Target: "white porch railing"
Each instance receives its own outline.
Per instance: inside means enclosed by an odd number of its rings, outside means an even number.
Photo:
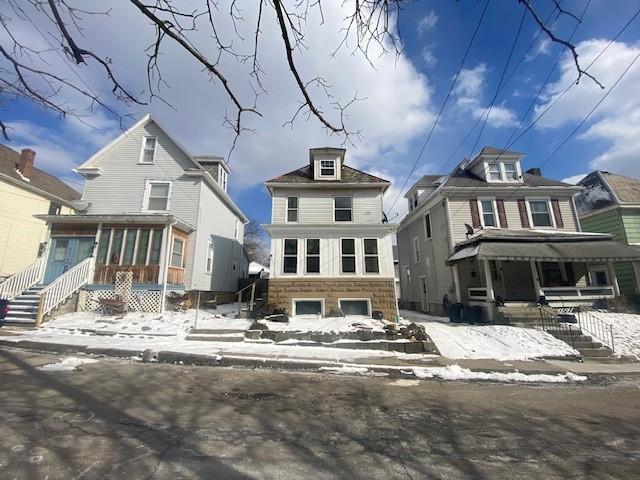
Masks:
[[[582,300],[615,297],[614,286],[587,286],[585,287],[569,286],[563,287],[541,287],[546,300]]]
[[[42,280],[46,263],[44,257],[41,257],[25,269],[13,275],[0,284],[0,298],[11,301]]]
[[[94,257],[89,257],[76,265],[72,268],[60,276],[46,287],[40,293],[40,301],[37,313],[36,322],[36,327],[40,325],[42,318],[53,310],[84,285],[88,283],[92,277]]]

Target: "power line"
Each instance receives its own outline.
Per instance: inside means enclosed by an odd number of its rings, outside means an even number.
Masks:
[[[423,153],[435,129],[453,90],[469,53],[475,40],[489,5],[490,0],[487,0],[472,36],[455,75],[445,98],[433,124],[412,167],[394,201],[390,208],[390,212],[394,208],[399,198],[419,163]]]

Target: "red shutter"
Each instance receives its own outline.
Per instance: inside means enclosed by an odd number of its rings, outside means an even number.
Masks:
[[[525,199],[518,199],[517,201],[522,228],[530,228],[528,216],[526,206]]]
[[[502,228],[508,228],[508,225],[504,207],[504,200],[500,199],[497,199],[496,202],[499,219],[501,229]]]
[[[552,208],[555,221],[556,228],[564,228],[564,226],[558,199],[551,199]]]
[[[481,226],[478,208],[477,199],[470,199],[469,202],[471,213],[472,220],[472,224],[473,228],[480,228]]]

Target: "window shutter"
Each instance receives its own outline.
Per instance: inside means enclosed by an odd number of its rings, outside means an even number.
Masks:
[[[564,228],[564,226],[558,199],[551,199],[552,208],[555,221],[556,228]]]
[[[500,199],[496,199],[496,202],[499,219],[501,229],[502,228],[508,228],[508,225],[504,207],[504,200]]]
[[[472,223],[473,228],[480,228],[481,226],[478,208],[477,199],[474,198],[469,200],[470,210],[471,211]]]
[[[530,228],[528,216],[527,212],[526,207],[525,199],[518,199],[517,201],[519,212],[522,228]]]

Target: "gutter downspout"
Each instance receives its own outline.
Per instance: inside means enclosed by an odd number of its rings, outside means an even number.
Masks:
[[[171,241],[172,237],[172,228],[175,223],[175,220],[171,220],[167,227],[167,236],[165,248],[165,255],[163,261],[164,265],[163,272],[162,286],[161,295],[161,305],[160,312],[162,315],[165,311],[167,284],[167,282],[169,265]]]

